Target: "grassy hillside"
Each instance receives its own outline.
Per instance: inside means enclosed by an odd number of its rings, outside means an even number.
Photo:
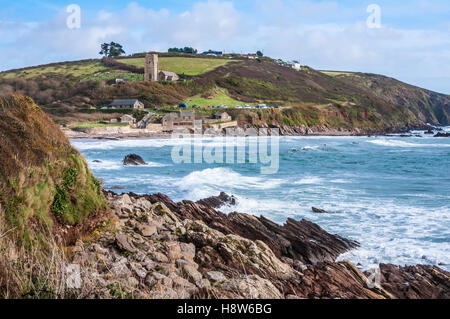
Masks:
[[[192,76],[199,75],[212,70],[218,67],[227,64],[233,60],[223,59],[199,58],[173,57],[160,57],[159,60],[160,69],[162,70],[174,72],[178,74],[183,74]],[[120,62],[138,67],[144,67],[145,63],[145,58],[128,58],[126,59],[120,59]]]
[[[437,124],[450,125],[450,96],[438,93],[401,82],[395,79],[380,75],[364,73],[342,73],[336,75],[338,79],[361,88],[381,98],[390,103],[400,105],[407,108],[422,121]]]
[[[0,100],[0,297],[6,293],[25,293],[35,294],[41,279],[39,274],[48,271],[48,267],[55,267],[55,264],[49,265],[51,258],[63,258],[57,243],[69,244],[86,225],[86,220],[98,215],[106,209],[106,202],[101,191],[101,186],[89,170],[82,156],[72,147],[62,131],[29,97],[13,96]],[[22,269],[28,264],[36,264],[37,269]],[[20,291],[12,292],[12,287]]]
[[[91,60],[55,64],[0,73],[0,96],[18,93],[29,95],[56,121],[64,124],[105,121],[121,115],[103,111],[99,108],[118,98],[136,98],[142,100],[147,108],[164,110],[187,100],[190,104],[207,105],[267,104],[287,106],[292,108],[275,114],[269,121],[275,125],[310,125],[334,128],[375,128],[379,129],[422,125],[426,122],[437,124],[449,124],[449,96],[414,87],[387,77],[357,73],[330,71],[319,72],[304,66],[301,71],[279,66],[268,58],[256,60],[233,60],[213,58],[196,58],[180,56],[161,56],[161,68],[184,74],[181,81],[174,83],[153,83],[143,81],[143,57],[102,60]],[[248,111],[232,111],[251,124],[264,122],[260,111],[255,111],[248,117]],[[131,82],[113,86],[114,78],[127,77]]]

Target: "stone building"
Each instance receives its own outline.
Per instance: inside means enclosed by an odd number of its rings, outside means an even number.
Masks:
[[[232,118],[228,113],[224,112],[216,112],[214,115],[214,119],[224,122],[227,122],[232,120]]]
[[[120,100],[114,100],[108,107],[108,108],[125,109],[137,109],[141,110],[144,109],[144,104],[138,100],[136,99],[123,100],[119,99]]]
[[[127,114],[120,117],[120,122],[123,123],[133,124],[137,121],[136,120],[133,116]]]
[[[195,118],[195,113],[193,112],[186,111],[182,111],[178,113],[170,113],[164,116],[162,120],[162,124],[164,132],[165,131],[172,131],[177,128],[192,128],[196,125]]]
[[[163,70],[159,71],[159,81],[164,81],[168,82],[175,81],[179,80],[179,76],[176,73],[167,71],[161,71]]]
[[[145,58],[145,68],[144,80],[146,81],[150,81],[154,82],[158,81],[158,73],[159,69],[158,60],[159,62],[158,54],[154,53],[150,53],[152,54],[147,54]]]

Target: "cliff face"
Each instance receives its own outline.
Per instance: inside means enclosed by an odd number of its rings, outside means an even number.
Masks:
[[[376,74],[356,73],[350,73],[348,74],[338,75],[337,78],[342,81],[356,86],[369,92],[392,104],[400,105],[409,110],[421,121],[431,123],[438,125],[450,125],[450,96],[431,91],[407,84],[392,78]]]
[[[69,141],[58,127],[29,97],[13,96],[0,101],[0,248],[4,253],[0,261],[1,272],[9,270],[9,275],[0,279],[0,293],[8,277],[21,272],[17,265],[35,257],[34,261],[45,268],[46,253],[57,250],[56,243],[69,243],[88,225],[87,220],[106,209],[106,202],[101,192],[101,185],[93,176],[81,155],[71,146]],[[39,251],[39,257],[32,254]]]

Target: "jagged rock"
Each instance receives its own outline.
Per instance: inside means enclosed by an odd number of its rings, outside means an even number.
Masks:
[[[450,272],[445,271],[437,267],[425,265],[409,266],[401,267],[389,264],[380,264],[381,282],[381,286],[397,298],[404,299],[450,299]]]
[[[226,280],[228,280],[227,279],[224,274],[218,271],[210,271],[206,273],[207,278],[212,281],[215,282],[222,282]]]
[[[114,217],[121,209],[116,203],[124,201],[130,204],[132,212],[119,221],[123,225],[120,233],[106,231],[92,244],[77,243],[78,251],[74,255],[74,260],[89,270],[83,281],[90,287],[88,297],[117,298],[109,287],[120,286],[126,295],[140,298],[338,298],[450,298],[449,273],[438,268],[429,266],[399,267],[391,265],[381,265],[381,278],[372,285],[369,272],[365,274],[348,261],[334,262],[334,256],[356,244],[336,235],[330,235],[312,222],[288,220],[285,225],[278,225],[262,217],[258,218],[250,215],[234,213],[227,216],[201,204],[186,201],[176,204],[161,195],[143,196],[128,194],[129,199],[106,192]],[[140,236],[145,225],[154,225],[158,230],[150,237]],[[143,212],[142,203],[147,206],[148,212]]]
[[[150,254],[151,258],[158,262],[163,263],[167,263],[169,262],[169,258],[164,254],[160,252],[154,252]]]
[[[228,205],[232,206],[236,205],[236,200],[234,196],[230,196],[223,192],[221,192],[218,196],[214,196],[197,201],[198,204],[201,204],[208,207],[215,208],[220,208],[221,206]]]
[[[142,158],[142,157],[136,154],[129,154],[124,158],[123,163],[125,165],[137,166],[142,165],[147,165],[147,164]]]
[[[120,249],[124,251],[130,252],[134,252],[136,249],[136,248],[133,244],[132,239],[125,235],[126,234],[119,233],[121,234],[117,234],[115,238],[116,244],[118,247]]]
[[[147,285],[152,288],[156,285],[158,284],[161,286],[167,287],[168,288],[172,288],[173,283],[172,279],[162,274],[155,272],[154,273],[147,275],[146,279],[145,280],[146,285]]]
[[[193,266],[189,264],[186,264],[182,266],[183,273],[193,282],[195,282],[200,281],[203,277],[201,273],[197,271],[197,269]]]
[[[257,275],[250,275],[242,278],[237,278],[225,281],[220,287],[219,298],[227,296],[231,296],[236,298],[255,299],[280,299],[284,297],[279,290],[268,280],[262,278]],[[220,296],[224,294],[226,296]]]
[[[142,236],[146,237],[150,237],[157,233],[157,227],[154,225],[138,225],[137,227],[139,231],[142,235]]]
[[[321,214],[325,214],[328,213],[328,212],[322,209],[319,209],[315,207],[312,207],[312,211],[315,213]]]
[[[166,207],[174,213],[181,219],[200,220],[210,227],[219,231],[225,234],[236,234],[251,240],[260,240],[268,245],[278,258],[285,256],[290,258],[299,260],[306,264],[311,264],[323,261],[333,261],[341,254],[360,245],[355,241],[349,240],[339,236],[330,234],[316,224],[305,220],[297,221],[289,218],[284,225],[280,225],[273,222],[262,216],[259,218],[248,214],[236,213],[224,214],[204,205],[190,201],[183,201],[179,203],[175,203],[166,196],[162,194],[144,196],[152,203],[164,203]]]
[[[113,264],[110,270],[111,274],[112,274],[117,277],[123,277],[128,278],[131,274],[131,270],[128,268],[127,263],[127,259],[125,258],[123,258],[117,262]]]
[[[450,133],[444,133],[438,132],[438,133],[433,136],[435,137],[450,137]]]

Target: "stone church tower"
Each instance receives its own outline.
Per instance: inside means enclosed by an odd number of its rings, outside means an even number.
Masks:
[[[150,81],[154,82],[158,81],[158,71],[159,73],[158,64],[158,54],[154,53],[149,53],[151,54],[146,54],[145,63],[145,73],[144,80],[146,81]]]

